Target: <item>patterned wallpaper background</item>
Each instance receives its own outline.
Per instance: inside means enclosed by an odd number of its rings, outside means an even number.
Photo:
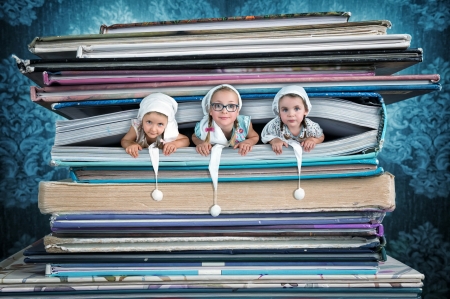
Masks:
[[[450,53],[449,48],[450,2],[445,0],[393,0],[371,1],[345,0],[326,1],[252,0],[199,0],[195,1],[165,0],[138,1],[134,0],[77,0],[1,0],[0,5],[0,235],[0,259],[4,258],[49,233],[49,216],[40,214],[37,205],[38,182],[44,180],[58,180],[68,177],[67,169],[56,169],[49,166],[50,152],[54,139],[55,122],[59,116],[31,102],[29,98],[29,87],[33,83],[19,73],[10,55],[14,54],[24,59],[37,58],[28,51],[27,46],[35,36],[64,35],[98,33],[100,24],[106,24],[211,17],[321,11],[348,11],[352,13],[350,21],[388,19],[393,25],[388,34],[407,33],[412,36],[412,47],[419,47],[424,49],[424,62],[400,72],[404,74],[418,74],[439,73],[441,77],[442,91],[410,99],[388,106],[388,128],[384,148],[379,158],[383,167],[396,176],[396,194],[397,208],[384,219],[386,233],[388,254],[426,274],[423,298],[450,298],[450,272],[450,128]]]

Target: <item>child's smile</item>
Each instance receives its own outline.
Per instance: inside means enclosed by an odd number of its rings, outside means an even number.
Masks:
[[[153,142],[155,138],[163,133],[167,125],[168,120],[166,116],[153,112],[150,113],[145,115],[142,120],[142,126],[144,131],[147,136],[148,137],[152,139]]]
[[[237,107],[235,112],[231,112],[227,110],[234,110],[230,107],[223,107],[221,111],[215,111],[212,106],[210,109],[210,114],[217,125],[221,128],[225,135],[226,135],[232,131],[234,123],[239,113],[239,108]],[[228,105],[238,105],[239,101],[236,94],[232,91],[228,90],[218,90],[213,96],[211,100],[211,104],[221,104],[225,106]]]

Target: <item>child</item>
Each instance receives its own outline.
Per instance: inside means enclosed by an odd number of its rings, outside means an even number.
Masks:
[[[259,140],[259,136],[253,128],[249,116],[239,115],[239,112],[242,106],[242,101],[238,91],[232,85],[224,84],[215,87],[208,92],[202,101],[202,105],[204,117],[201,121],[196,124],[195,132],[192,136],[192,140],[196,146],[196,151],[203,156],[209,156],[213,144],[221,144],[225,146],[233,146],[234,149],[238,148],[239,155],[245,156]]]
[[[288,147],[288,140],[294,140],[299,142],[305,152],[309,152],[314,148],[316,144],[323,142],[324,138],[323,132],[319,125],[306,117],[312,108],[308,96],[303,88],[299,86],[292,85],[282,88],[276,95],[272,104],[272,110],[277,117],[271,120],[264,128],[261,135],[262,142],[271,144],[273,150],[277,155],[282,153],[282,146]]]
[[[196,125],[195,132],[192,136],[193,141],[196,146],[196,151],[203,156],[208,156],[211,152],[209,167],[208,167],[213,184],[213,206],[210,207],[210,214],[215,217],[219,215],[221,211],[220,207],[217,203],[217,193],[218,175],[221,153],[223,148],[231,145],[234,149],[239,148],[238,153],[244,157],[259,140],[259,136],[253,128],[249,116],[238,115],[242,105],[242,101],[238,91],[232,85],[224,84],[215,87],[210,90],[202,100],[202,107],[204,115],[203,119]]]
[[[136,159],[138,156],[138,152],[154,143],[159,148],[163,150],[164,155],[169,155],[174,152],[180,147],[185,147],[189,146],[190,142],[187,136],[179,134],[177,123],[175,119],[175,115],[177,111],[177,102],[171,97],[161,93],[153,93],[143,99],[140,106],[137,118],[132,120],[132,124],[128,132],[121,140],[121,145],[126,151],[130,155]]]

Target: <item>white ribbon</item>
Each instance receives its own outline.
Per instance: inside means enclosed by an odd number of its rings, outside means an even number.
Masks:
[[[218,178],[218,174],[221,156],[222,151],[225,146],[220,144],[216,144],[211,148],[209,167],[208,167],[212,181],[213,185],[213,205],[210,210],[211,215],[215,217],[219,215],[221,210],[220,206],[218,205],[217,204],[217,194]]]
[[[292,140],[287,140],[288,144],[294,149],[294,152],[296,157],[298,169],[299,179],[298,184],[298,188],[294,193],[294,197],[299,200],[303,199],[305,195],[305,194],[304,190],[300,187],[300,180],[302,161],[302,148],[300,144],[296,141]]]
[[[149,147],[149,154],[151,161],[155,174],[156,187],[154,191],[152,193],[152,198],[157,201],[161,201],[163,197],[163,193],[159,190],[158,189],[158,181],[157,181],[159,165],[159,149],[156,145],[156,143],[152,143]]]

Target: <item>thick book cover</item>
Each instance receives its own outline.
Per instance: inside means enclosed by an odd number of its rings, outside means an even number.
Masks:
[[[307,266],[303,266],[301,262],[291,262],[286,265],[282,262],[270,263],[247,263],[243,266],[239,267],[240,262],[217,263],[175,263],[171,266],[165,267],[158,263],[157,266],[145,266],[141,264],[118,265],[118,264],[107,265],[91,264],[48,264],[46,268],[46,275],[54,277],[74,277],[97,276],[116,276],[139,275],[143,276],[152,275],[184,275],[188,276],[205,275],[219,275],[223,276],[238,275],[257,275],[263,273],[270,275],[367,275],[376,274],[378,270],[378,264],[368,265],[359,265],[359,263],[354,263],[357,265],[342,265],[338,262],[332,263],[312,263]]]
[[[44,237],[44,244],[47,252],[56,253],[65,253],[70,252],[74,253],[89,252],[130,252],[153,251],[169,251],[196,250],[219,250],[242,249],[297,249],[320,248],[369,248],[373,249],[383,247],[381,239],[377,237],[359,237],[337,236],[315,237],[255,237],[251,236],[247,237],[173,237],[145,238],[132,238],[128,237],[116,238],[62,238],[56,237],[50,234]]]
[[[70,167],[70,176],[74,182],[85,183],[155,183],[156,179],[153,167],[143,167],[135,166],[123,167],[105,166],[101,167],[91,166],[83,167]],[[219,168],[219,182],[260,181],[299,180],[297,163],[288,164],[268,165],[259,165],[233,166]],[[359,160],[355,161],[345,161],[338,163],[328,163],[324,165],[308,165],[302,164],[301,176],[301,180],[340,177],[353,177],[378,175],[384,172],[380,166],[379,168],[377,159],[367,160],[363,161]],[[184,166],[179,167],[159,167],[158,174],[158,183],[178,183],[211,182],[210,174],[207,166],[194,167]]]
[[[160,21],[133,23],[114,24],[109,26],[104,24],[100,26],[100,34],[142,32],[188,31],[199,30],[224,30],[246,28],[269,28],[292,25],[308,25],[331,24],[338,25],[347,23],[351,15],[351,12],[338,12],[331,11],[329,12],[314,12],[302,13],[280,14],[238,16],[213,18],[187,19],[183,20]]]
[[[66,230],[115,229],[137,229],[144,232],[153,229],[160,231],[178,230],[180,233],[201,231],[202,226],[204,230],[225,232],[254,230],[255,232],[277,230],[319,231],[325,232],[330,231],[369,231],[373,234],[382,235],[383,230],[376,221],[367,217],[359,217],[356,212],[339,213],[333,212],[325,213],[321,213],[251,214],[225,215],[212,218],[204,215],[162,214],[120,214],[116,213],[102,214],[59,214],[52,217],[51,224],[52,231],[64,232]]]
[[[383,226],[378,222],[382,219],[372,219],[368,217],[358,217],[357,212],[351,212],[356,215],[335,212],[323,213],[312,213],[266,214],[253,214],[223,215],[212,220],[201,215],[151,214],[69,214],[52,216],[50,224],[53,236],[62,238],[73,237],[105,238],[118,237],[175,237],[250,236],[266,237],[279,236],[383,236],[384,232]],[[373,214],[383,214],[383,212],[374,212]]]
[[[253,70],[247,69],[223,69],[201,70],[177,70],[145,71],[135,70],[123,71],[119,70],[103,71],[77,71],[43,72],[43,84],[48,86],[53,85],[113,84],[124,83],[153,82],[201,81],[202,80],[224,80],[254,79],[261,78],[269,79],[278,78],[298,78],[321,77],[333,77],[337,76],[341,77],[350,76],[375,76],[374,71],[368,68],[364,69],[345,70],[315,71],[309,71],[293,68],[289,71],[284,68],[254,68]]]
[[[297,84],[305,88],[306,92],[376,92],[382,95],[386,103],[390,103],[433,91],[442,89],[439,83],[440,77],[436,74],[430,75],[409,75],[387,76],[365,76],[318,78],[300,78],[253,79],[229,80],[225,83],[232,85],[242,94],[260,94],[277,93],[283,86]],[[183,96],[203,96],[213,87],[224,83],[222,80],[210,80],[206,81],[165,82],[147,83],[134,83],[64,86],[48,86],[41,88],[30,86],[30,96],[31,100],[38,103],[43,102],[52,103],[64,101],[104,100],[115,99],[143,98],[154,92],[162,92],[172,97]]]
[[[156,70],[161,71],[203,69],[230,69],[243,68],[249,71],[259,68],[272,68],[277,67],[290,68],[301,68],[305,70],[318,71],[338,69],[354,69],[368,68],[374,70],[376,75],[390,75],[423,61],[423,49],[417,49],[397,50],[325,51],[321,52],[291,52],[265,53],[221,55],[215,54],[208,55],[184,56],[176,59],[168,57],[136,58],[58,59],[37,59],[25,60],[13,55],[19,71],[40,86],[44,86],[43,77],[43,71],[54,73],[64,71],[103,71]]]
[[[302,187],[307,195],[302,201],[294,199],[293,192],[298,186],[298,181],[255,181],[250,184],[246,182],[222,182],[217,190],[218,196],[221,200],[222,214],[257,213],[279,213],[333,211],[392,211],[395,207],[395,196],[394,177],[386,172],[379,176],[352,178],[341,178],[306,180],[302,182]],[[186,192],[187,185],[180,183],[161,183],[158,187],[164,194],[164,200],[155,202],[151,197],[151,193],[154,189],[154,184],[84,184],[69,182],[57,182],[47,181],[40,182],[38,200],[39,208],[42,214],[62,213],[104,213],[108,212],[149,213],[208,214],[213,196],[213,189],[211,183],[188,183],[190,192]]]
[[[319,51],[366,50],[401,49],[406,49],[410,46],[411,40],[411,36],[407,34],[393,34],[391,35],[360,35],[317,37],[291,37],[269,38],[248,38],[244,40],[238,39],[217,40],[213,38],[209,40],[174,42],[139,42],[124,44],[118,44],[111,40],[109,44],[94,45],[96,44],[80,44],[77,49],[76,58],[116,58],[139,57],[160,57],[162,52],[167,57],[177,57],[194,55],[215,54],[227,54],[240,53],[244,54],[257,53],[268,53],[304,51],[310,52]],[[53,48],[57,55],[61,55],[58,48]],[[72,55],[63,58],[74,58]]]
[[[63,254],[53,253],[48,253],[45,249],[43,239],[39,239],[24,250],[24,263],[135,263],[160,262],[187,262],[247,261],[262,262],[293,261],[320,261],[325,262],[329,261],[366,262],[382,262],[388,260],[384,246],[379,250],[374,250],[366,248],[360,249],[356,248],[332,249],[323,248],[297,249],[278,250],[274,249],[240,250],[221,250],[165,252],[143,252],[121,253],[108,252],[104,253],[67,253]]]
[[[77,146],[53,146],[51,154],[51,165],[56,166],[85,167],[95,166],[102,167],[145,167],[152,166],[148,153],[148,149],[143,149],[138,157],[134,158],[127,154],[122,147],[99,147]],[[345,142],[341,141],[341,147],[332,149],[336,144],[332,141],[326,143],[313,151],[303,154],[303,162],[307,165],[358,164],[365,164],[370,159],[376,158],[380,144],[378,140],[380,136],[376,129],[354,137],[345,138]],[[244,169],[252,167],[256,168],[276,166],[292,166],[296,161],[294,151],[291,147],[284,149],[282,154],[276,155],[268,144],[256,144],[252,150],[244,156],[240,156],[234,148],[224,148],[222,151],[220,165],[226,168]],[[179,167],[193,167],[209,165],[210,157],[205,157],[198,154],[194,147],[185,147],[177,149],[175,153],[168,156],[160,155],[160,166]],[[368,152],[357,154],[365,150]]]
[[[76,220],[71,223],[64,222],[64,228],[59,227],[60,223],[55,222],[52,228],[52,235],[61,238],[72,238],[76,237],[83,238],[117,238],[126,236],[140,238],[169,236],[167,237],[181,237],[185,236],[198,237],[206,237],[225,236],[238,237],[249,236],[262,237],[285,236],[353,236],[357,237],[380,236],[381,226],[364,227],[355,225],[351,228],[347,226],[340,226],[329,228],[296,228],[300,225],[276,225],[260,227],[243,227],[239,226],[231,228],[227,227],[214,227],[210,228],[198,227],[190,227],[187,229],[178,229],[170,227],[149,228],[140,223],[135,227],[123,227],[121,222],[113,221],[107,226],[97,226],[97,221],[93,220],[85,226],[75,227]]]
[[[323,299],[338,298],[353,298],[376,299],[396,298],[397,299],[420,299],[422,290],[418,284],[402,284],[403,289],[397,288],[392,288],[386,289],[382,288],[360,287],[348,288],[347,286],[331,288],[325,287],[315,288],[286,288],[285,284],[257,286],[253,287],[248,284],[212,284],[192,285],[188,286],[182,283],[176,285],[172,288],[162,284],[154,285],[150,287],[135,287],[139,290],[131,289],[126,286],[121,286],[101,288],[93,290],[85,286],[76,288],[77,294],[71,295],[78,299],[84,298],[89,299],[93,298],[120,299],[125,297],[138,298],[155,298],[176,299],[209,298],[213,297],[219,299],[237,298],[270,299],[278,298],[281,299],[300,299],[319,298]],[[17,297],[17,292],[26,297],[36,297],[43,294],[37,292],[34,288],[13,288],[4,291],[15,292],[13,296]],[[65,291],[52,287],[41,291],[52,291],[52,297],[57,296],[63,296],[67,298],[73,290]],[[298,283],[299,286],[309,286],[308,284]],[[44,297],[49,298],[45,292]],[[36,287],[40,290],[39,286]]]

